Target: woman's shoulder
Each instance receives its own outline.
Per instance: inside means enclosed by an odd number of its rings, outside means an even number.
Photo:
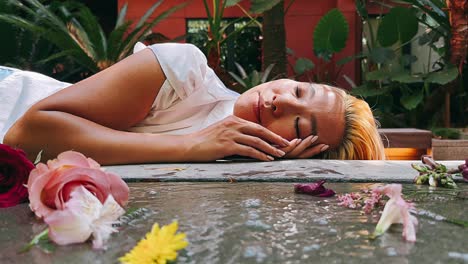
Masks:
[[[205,54],[196,46],[190,43],[162,43],[145,46],[143,43],[139,42],[134,46],[134,53],[139,51],[145,48],[150,48],[154,53],[156,57],[160,60],[169,60],[172,62],[185,62],[189,61],[206,63],[207,62]],[[184,60],[180,59],[184,58]]]

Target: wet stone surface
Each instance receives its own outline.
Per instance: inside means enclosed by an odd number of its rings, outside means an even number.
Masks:
[[[242,181],[269,182],[300,182],[315,181],[319,179],[325,179],[330,182],[412,182],[414,177],[418,175],[417,171],[411,168],[411,163],[422,163],[418,161],[352,161],[330,160],[284,160],[272,162],[250,162],[222,161],[215,163],[188,163],[109,166],[107,170],[116,173],[128,181],[145,181],[178,182],[183,181],[194,182],[219,181],[223,182]],[[454,168],[465,161],[444,161],[443,164],[450,168]]]
[[[119,227],[120,232],[112,235],[106,251],[93,251],[90,243],[67,246],[57,246],[51,254],[37,247],[23,254],[17,254],[18,250],[34,236],[47,227],[41,222],[35,219],[25,204],[0,210],[0,263],[117,263],[117,259],[133,247],[156,222],[163,225],[178,219],[181,232],[186,232],[190,245],[180,253],[177,263],[468,263],[468,229],[443,221],[442,217],[468,221],[468,184],[461,184],[458,190],[439,189],[433,190],[426,186],[404,184],[404,195],[415,202],[418,209],[419,224],[416,243],[405,242],[401,235],[402,225],[393,227],[384,235],[374,240],[369,238],[378,220],[378,214],[364,215],[359,211],[338,206],[336,197],[322,198],[294,193],[292,183],[219,182],[209,183],[195,183],[179,182],[173,183],[140,182],[129,184],[131,197],[127,210],[135,212],[122,218]],[[370,187],[372,183],[326,183],[326,187],[334,189],[338,194]]]

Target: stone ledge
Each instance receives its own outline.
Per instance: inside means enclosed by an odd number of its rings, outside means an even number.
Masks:
[[[210,163],[184,163],[107,166],[106,170],[117,174],[127,181],[185,182],[219,182],[242,181],[267,182],[308,182],[323,179],[332,182],[393,182],[410,183],[418,173],[411,167],[411,163],[420,163],[420,161],[353,161],[331,160],[282,160],[271,162],[245,162],[229,161]],[[441,163],[451,168],[455,167],[465,161],[445,161]]]

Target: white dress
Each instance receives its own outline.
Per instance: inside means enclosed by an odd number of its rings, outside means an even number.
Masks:
[[[191,44],[177,44],[173,43],[157,44],[146,47],[140,43],[135,46],[135,52],[148,47],[153,51],[161,66],[166,78],[148,114],[145,119],[128,130],[135,132],[175,134],[186,134],[200,130],[232,114],[234,104],[239,94],[226,88],[211,68],[208,67],[206,57],[198,48]],[[4,136],[10,127],[36,102],[71,85],[38,73],[9,68],[0,66],[0,142],[3,142]]]

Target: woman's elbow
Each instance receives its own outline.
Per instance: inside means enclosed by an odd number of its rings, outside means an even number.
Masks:
[[[34,141],[32,137],[33,134],[31,130],[31,124],[32,120],[31,115],[34,115],[29,111],[15,122],[8,130],[5,135],[3,139],[3,143],[12,147],[19,148],[23,150],[30,156],[35,150],[33,145]]]

